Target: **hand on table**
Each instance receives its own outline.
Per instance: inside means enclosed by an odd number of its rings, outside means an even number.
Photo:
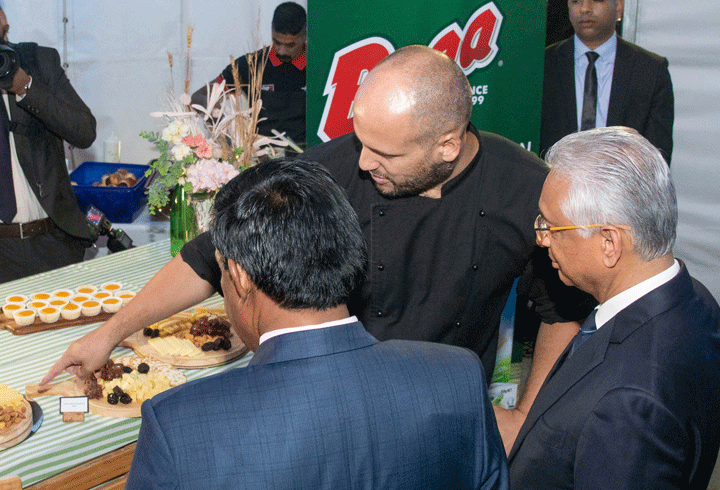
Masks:
[[[498,426],[503,443],[507,455],[509,455],[511,449],[525,420],[527,414],[520,411],[516,408],[512,409],[508,409],[498,406],[493,406]]]
[[[116,345],[103,333],[102,329],[98,328],[71,343],[66,351],[50,369],[44,378],[40,381],[40,385],[45,385],[57,376],[64,370],[71,374],[81,377],[85,376],[101,368],[107,361],[112,351]]]

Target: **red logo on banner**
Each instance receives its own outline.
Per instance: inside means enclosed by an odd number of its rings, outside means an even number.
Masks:
[[[335,54],[323,95],[327,96],[318,134],[323,142],[352,131],[352,105],[357,90],[367,74],[377,63],[395,50],[392,44],[382,37],[372,37],[357,42],[340,50]],[[444,53],[456,61],[467,76],[476,69],[486,67],[494,58],[498,51],[496,43],[503,16],[492,1],[474,12],[468,21],[463,31],[456,22],[446,27],[432,40],[429,46]]]
[[[369,71],[380,61],[395,50],[390,42],[380,37],[373,37],[355,43],[339,51],[335,54],[323,95],[328,97],[321,120],[318,134],[323,142],[353,131],[352,116],[352,105],[356,91]]]

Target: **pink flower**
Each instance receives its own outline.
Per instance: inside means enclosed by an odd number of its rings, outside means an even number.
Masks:
[[[239,174],[238,170],[228,163],[219,161],[212,159],[206,159],[198,162],[188,167],[186,175],[188,181],[192,184],[193,192],[208,191],[213,191],[218,189],[234,177]]]
[[[205,138],[200,134],[195,135],[189,135],[182,138],[182,143],[192,148],[197,147],[203,144],[206,144]]]
[[[194,150],[197,156],[202,159],[207,159],[211,158],[213,154],[212,148],[205,140]]]

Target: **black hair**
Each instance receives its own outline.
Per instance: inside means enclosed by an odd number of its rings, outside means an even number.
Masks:
[[[364,278],[367,260],[366,246],[356,214],[348,201],[346,193],[333,179],[325,168],[316,163],[293,158],[282,158],[261,163],[241,173],[222,188],[215,200],[211,236],[226,268],[228,259],[235,261],[262,292],[283,308],[292,309],[327,309],[347,303],[352,293],[360,287]]]
[[[298,4],[293,2],[284,2],[275,9],[272,21],[272,30],[281,34],[297,35],[305,31],[307,19],[305,9]]]

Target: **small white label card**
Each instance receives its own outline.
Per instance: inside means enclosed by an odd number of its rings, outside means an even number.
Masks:
[[[83,422],[85,418],[85,413],[89,412],[89,399],[85,396],[81,396],[77,397],[60,397],[60,412],[63,417],[63,422]]]
[[[60,413],[72,412],[73,413],[87,413],[89,410],[89,400],[87,396],[79,396],[77,397],[60,397]]]

